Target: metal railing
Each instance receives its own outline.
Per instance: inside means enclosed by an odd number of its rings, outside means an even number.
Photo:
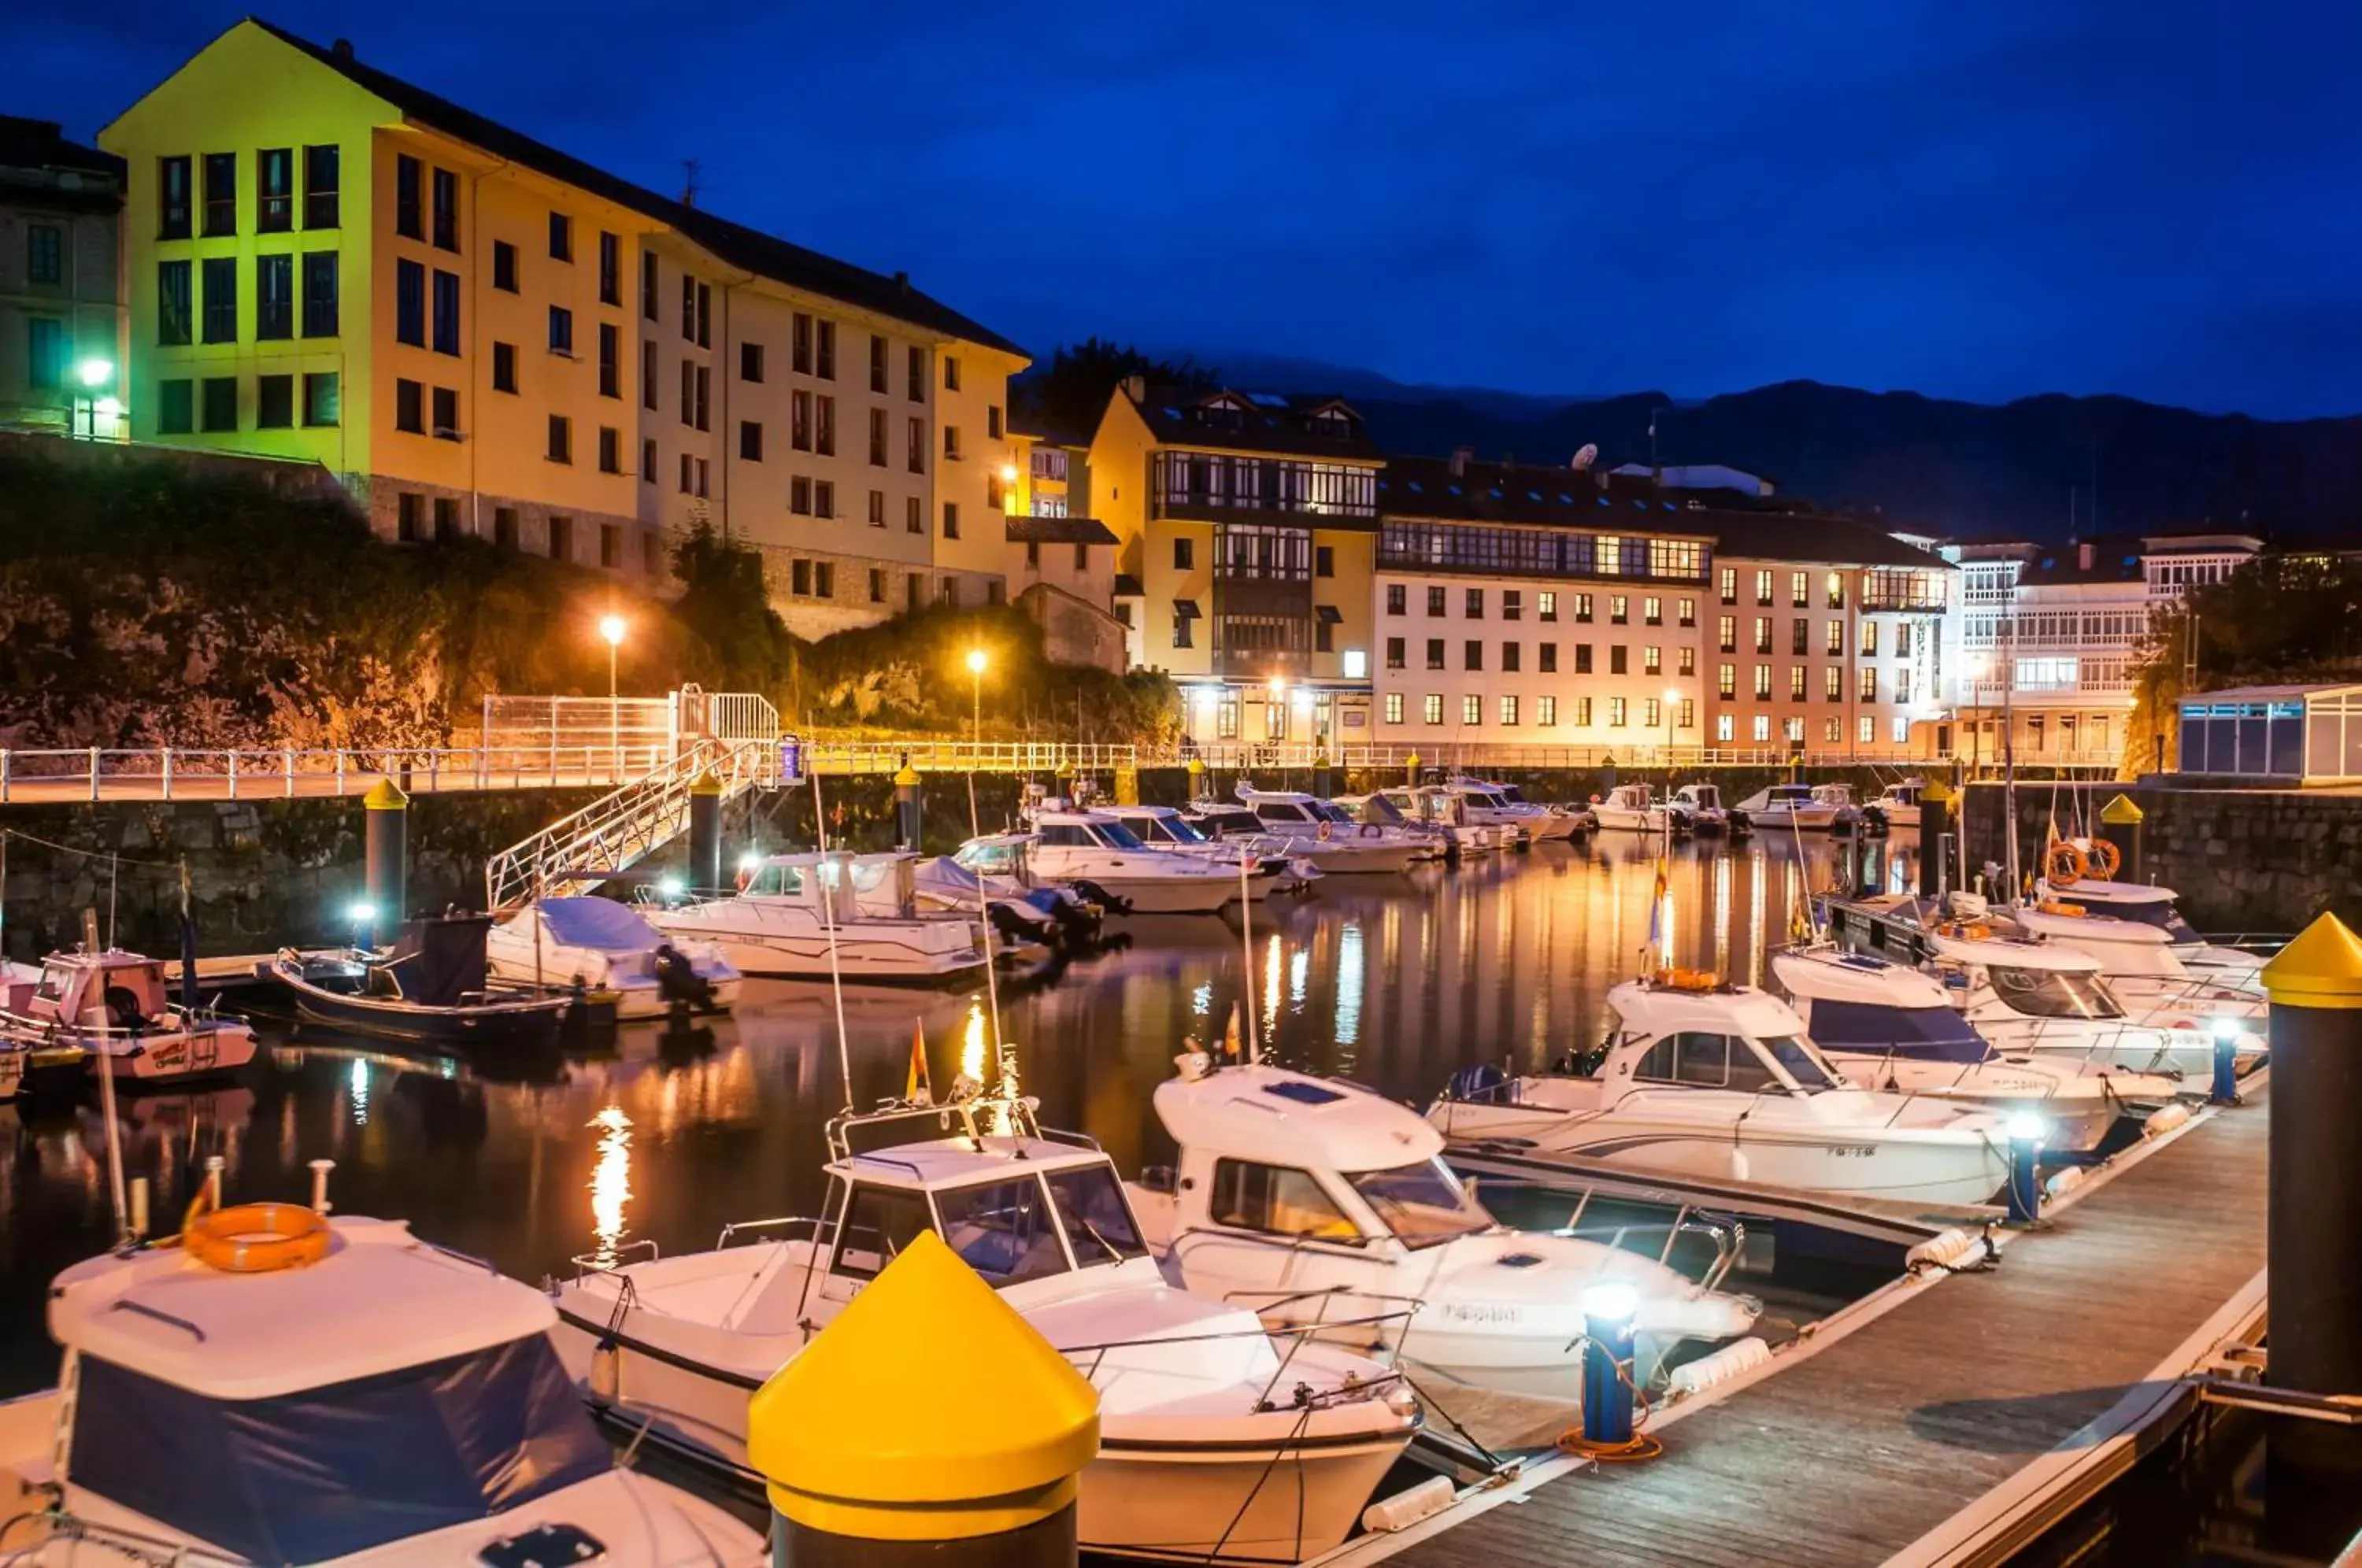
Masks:
[[[688,828],[692,786],[711,769],[721,783],[725,801],[765,778],[777,767],[776,749],[754,742],[736,744],[702,740],[656,769],[492,856],[485,866],[487,909],[498,912],[534,898],[563,896],[590,887],[670,843]]]
[[[225,749],[165,747],[0,750],[0,802],[85,800],[232,800],[359,793],[389,777],[411,793],[616,784],[641,776],[666,760],[670,748],[663,744],[503,745],[488,746]]]

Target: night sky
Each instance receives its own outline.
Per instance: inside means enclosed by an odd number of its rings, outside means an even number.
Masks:
[[[1794,378],[1996,401],[2041,391],[2112,392],[2200,408],[2281,416],[2362,411],[2362,121],[2352,85],[2362,6],[2177,0],[1841,0],[1629,5],[985,4],[680,5],[417,0],[410,5],[288,5],[269,18],[320,41],[349,36],[360,58],[668,193],[694,159],[704,205],[919,284],[1037,350],[1094,332],[1212,360],[1242,349],[1372,368],[1399,380],[1577,395],[1659,388],[1686,398]],[[0,27],[10,112],[61,119],[84,138],[242,12],[207,0],[120,0],[111,5],[17,5]]]

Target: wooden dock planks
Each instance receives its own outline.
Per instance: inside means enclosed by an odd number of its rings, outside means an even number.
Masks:
[[[2099,1416],[2192,1335],[2263,1266],[2268,1110],[2257,1085],[2248,1105],[2212,1118],[2059,1212],[2048,1227],[2013,1240],[1995,1271],[1954,1279],[1913,1297],[1809,1357],[1664,1429],[1665,1456],[1644,1465],[1603,1465],[1571,1474],[1403,1549],[1389,1560],[1414,1568],[1499,1568],[1507,1562],[1604,1568],[1642,1564],[1881,1563]]]

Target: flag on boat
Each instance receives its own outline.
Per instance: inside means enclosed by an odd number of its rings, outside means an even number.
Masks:
[[[1669,941],[1670,937],[1666,918],[1669,900],[1669,876],[1667,863],[1661,857],[1657,865],[1651,896],[1649,932],[1649,944],[1658,954],[1661,963],[1670,963]]]
[[[922,1024],[920,1021],[914,1021],[913,1036],[904,1099],[914,1104],[932,1104],[932,1088]]]
[[[1234,1001],[1226,1024],[1222,1049],[1225,1058],[1235,1060],[1241,1055],[1241,1016],[1239,1004]]]

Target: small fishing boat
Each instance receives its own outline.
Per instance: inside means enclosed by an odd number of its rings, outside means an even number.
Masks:
[[[1413,835],[1354,819],[1341,808],[1306,792],[1255,790],[1242,784],[1237,792],[1242,807],[1253,813],[1264,832],[1286,841],[1292,852],[1316,865],[1324,873],[1349,875],[1385,875],[1405,872],[1426,850]]]
[[[1868,809],[1891,826],[1918,827],[1921,820],[1920,798],[1926,788],[1925,778],[1911,777],[1886,785]]]
[[[1470,800],[1472,812],[1481,809],[1485,814],[1476,820],[1520,828],[1531,843],[1563,842],[1592,826],[1588,814],[1529,801],[1515,784],[1460,776],[1447,780],[1446,787]]]
[[[1104,891],[1120,912],[1211,914],[1242,897],[1237,871],[1198,856],[1151,848],[1112,816],[1101,812],[1044,810],[1034,813],[1027,863],[1033,877],[1088,892]]]
[[[1846,832],[1865,825],[1870,820],[1862,806],[1854,801],[1851,785],[1841,782],[1830,782],[1811,787],[1813,799],[1829,812],[1829,820],[1827,824],[1832,831]]]
[[[1150,1254],[1112,1162],[1089,1139],[1043,1131],[1006,1066],[995,1089],[842,1114],[828,1124],[829,1195],[822,1218],[760,1220],[725,1228],[713,1250],[597,1265],[586,1260],[557,1292],[558,1352],[596,1410],[694,1461],[751,1484],[746,1450],[748,1396],[833,1320],[921,1231],[938,1234],[1099,1391],[1100,1452],[1079,1479],[1078,1537],[1087,1552],[1199,1562],[1293,1563],[1339,1545],[1418,1425],[1416,1401],[1389,1366],[1342,1347],[1270,1333],[1252,1310],[1171,1286]],[[911,1353],[958,1355],[959,1324],[944,1324],[944,1343]]]
[[[106,1071],[121,1085],[138,1086],[174,1084],[242,1069],[255,1054],[252,1032],[244,1021],[198,1005],[194,986],[185,975],[182,1000],[173,1001],[163,961],[112,947],[49,955],[35,978],[24,978],[21,966],[10,973],[0,994],[0,1043],[28,1074],[86,1060],[93,1071]]]
[[[532,986],[568,986],[578,981],[590,989],[615,995],[620,1020],[664,1017],[677,1005],[705,1012],[727,1011],[734,1004],[743,979],[713,945],[693,942],[674,943],[625,904],[593,896],[539,899],[492,927],[487,935],[486,955],[491,974],[505,981]]]
[[[971,918],[981,903],[992,922],[996,955],[1017,944],[1031,944],[1071,953],[1098,945],[1102,937],[1105,909],[1069,889],[1035,883],[1026,869],[1025,853],[1030,834],[995,834],[970,840],[956,856],[913,859],[911,873],[917,912]]]
[[[2106,906],[2054,897],[1989,911],[1988,918],[2002,921],[2020,933],[2091,955],[2131,1017],[2139,1022],[2215,1032],[2228,1028],[2244,1052],[2262,1052],[2267,1044],[2268,1001],[2248,970],[2205,969],[2184,962],[2167,930],[2103,911]]]
[[[486,954],[491,917],[475,913],[449,913],[406,922],[392,953],[355,951],[345,966],[327,966],[292,949],[282,949],[270,964],[270,976],[292,994],[300,1018],[353,1033],[406,1043],[443,1046],[543,1046],[557,1041],[573,996],[555,988],[541,990],[491,983]]]
[[[734,968],[746,976],[826,981],[834,974],[861,984],[956,985],[977,977],[986,960],[975,911],[949,918],[920,913],[891,868],[875,874],[870,900],[890,900],[896,914],[865,911],[856,883],[856,856],[844,850],[767,856],[745,868],[743,886],[733,896],[649,907],[648,922],[669,937],[707,943]]]
[[[1701,1286],[1655,1259],[1589,1240],[1513,1231],[1498,1223],[1440,1158],[1444,1140],[1412,1110],[1357,1086],[1261,1064],[1226,1065],[1191,1052],[1153,1097],[1158,1118],[1180,1149],[1177,1166],[1146,1172],[1131,1191],[1147,1242],[1183,1286],[1201,1295],[1256,1307],[1271,1326],[1318,1330],[1347,1344],[1390,1347],[1419,1375],[1455,1385],[1565,1398],[1572,1390],[1584,1328],[1580,1301],[1586,1288],[1608,1279],[1628,1283],[1637,1294],[1642,1382],[1674,1345],[1740,1336],[1753,1326],[1760,1304]]]
[[[1639,782],[1617,785],[1592,807],[1602,831],[1638,831],[1661,834],[1667,831],[1669,820],[1674,834],[1689,834],[1694,824],[1689,812],[1683,805],[1658,801],[1650,783]]]
[[[1757,831],[1776,832],[1828,830],[1837,815],[1834,805],[1819,798],[1814,787],[1799,784],[1774,784],[1739,803]]]
[[[761,1537],[714,1505],[624,1467],[574,1397],[549,1336],[557,1314],[538,1290],[419,1240],[400,1221],[327,1215],[320,1209],[273,1202],[194,1211],[182,1236],[94,1258],[66,1269],[49,1288],[48,1326],[65,1353],[61,1386],[0,1404],[0,1500],[16,1499],[1,1546],[21,1568],[224,1568],[250,1563],[368,1563],[373,1568],[598,1562],[622,1568],[756,1568],[770,1560]]]
[[[1738,835],[1749,833],[1751,826],[1745,812],[1723,806],[1718,785],[1704,781],[1680,787],[1672,796],[1672,805],[1688,817],[1692,833],[1704,836],[1721,834]]]
[[[1198,856],[1226,868],[1229,875],[1238,877],[1244,863],[1244,883],[1252,899],[1262,900],[1274,890],[1300,890],[1325,874],[1309,857],[1294,855],[1286,838],[1260,832],[1241,835],[1206,834],[1175,807],[1151,805],[1112,805],[1097,808],[1124,824],[1149,848]]]
[[[1880,957],[1821,945],[1774,954],[1771,970],[1814,1043],[1856,1086],[1897,1093],[1940,1096],[1977,1109],[2038,1116],[2045,1125],[2045,1147],[2076,1154],[2096,1150],[2122,1117],[2171,1101],[2181,1090],[2177,1079],[2113,1069],[2105,1065],[2003,1056],[1957,1009],[1942,984],[1922,973]]]
[[[1571,1063],[1573,1071],[1504,1077],[1496,1067],[1464,1069],[1428,1117],[1451,1143],[1514,1141],[1536,1149],[1675,1174],[1906,1201],[1970,1205],[1989,1200],[2007,1178],[2008,1153],[2001,1118],[1937,1096],[1901,1095],[1853,1087],[1807,1037],[1796,1012],[1768,992],[1677,968],[1612,988],[1606,1040]]]

